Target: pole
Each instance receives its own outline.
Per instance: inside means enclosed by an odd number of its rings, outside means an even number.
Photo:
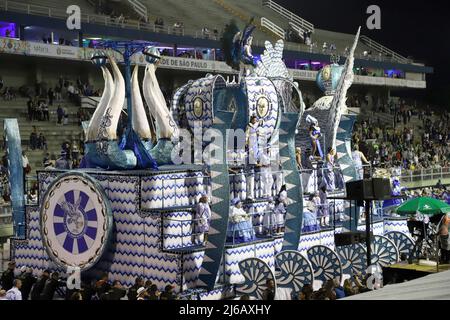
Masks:
[[[125,67],[125,82],[127,105],[128,121],[128,128],[131,129],[132,127],[132,111],[131,90],[130,86],[131,80],[131,65],[130,58],[131,54],[129,45],[125,45],[125,50],[123,54],[124,61]]]
[[[366,231],[366,238],[367,258],[367,269],[371,264],[371,239],[370,224],[371,226],[370,219],[370,209],[372,201],[370,200],[365,200],[365,205]]]

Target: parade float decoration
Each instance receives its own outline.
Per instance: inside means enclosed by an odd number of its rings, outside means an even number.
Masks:
[[[303,201],[302,173],[297,169],[295,153],[296,141],[305,149],[311,142],[306,117],[322,128],[322,147],[334,146],[345,182],[355,177],[350,154],[350,138],[354,118],[345,112],[345,97],[352,80],[353,56],[359,34],[344,66],[330,66],[321,71],[318,80],[324,87],[326,96],[305,112],[299,85],[294,82],[282,59],[284,42],[265,43],[265,51],[256,63],[251,59],[251,33],[253,29],[249,24],[242,34],[232,36],[234,61],[246,66],[238,82],[228,82],[222,75],[210,75],[187,83],[176,91],[169,109],[159,86],[156,72],[160,56],[158,50],[146,42],[104,42],[91,59],[102,71],[105,82],[103,95],[86,131],[85,155],[82,168],[65,172],[54,170],[38,171],[39,197],[37,206],[27,206],[25,217],[16,209],[15,227],[25,226],[24,232],[17,232],[12,245],[12,256],[19,266],[30,266],[37,275],[45,269],[57,270],[66,275],[68,268],[80,268],[83,278],[88,279],[106,272],[111,280],[118,280],[125,286],[131,286],[139,275],[162,288],[172,283],[184,299],[222,299],[245,293],[261,299],[267,279],[273,279],[277,288],[299,292],[304,285],[345,276],[363,269],[365,248],[361,246],[337,250],[333,235],[342,229],[324,230],[302,235]],[[255,237],[248,242],[238,243],[226,241],[232,224],[242,223],[232,215],[244,211],[245,224],[254,226]],[[397,234],[393,239],[376,238],[374,244],[380,263],[392,263],[399,258],[395,243],[404,242]],[[207,241],[198,242],[196,210],[200,197],[209,198],[210,214]],[[283,227],[267,228],[265,216],[272,214],[281,200],[285,206]],[[17,142],[18,130],[12,123],[6,126],[10,159],[19,159]],[[131,74],[131,59],[134,54],[142,54],[146,70],[141,90],[138,80],[139,64]],[[122,136],[116,134],[126,98],[127,125]],[[246,143],[239,146],[231,132],[243,132]],[[383,221],[373,227],[374,234],[384,235]],[[383,246],[397,254],[388,259],[381,254]],[[186,149],[183,141],[190,134],[193,138],[192,147]],[[181,151],[194,161],[189,162],[177,157]],[[11,164],[10,173],[22,179],[15,166]],[[247,156],[253,152],[257,162],[250,163]],[[119,63],[124,63],[125,78],[119,68]],[[110,51],[120,52],[121,62]],[[241,203],[236,211],[231,208],[232,204]]]

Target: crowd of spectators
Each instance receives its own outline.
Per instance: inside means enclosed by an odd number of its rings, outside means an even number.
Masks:
[[[15,262],[12,261],[8,263],[8,268],[2,274],[0,284],[0,300],[81,300],[85,301],[98,300],[108,300],[112,301],[123,300],[174,300],[178,299],[174,285],[166,285],[162,293],[156,284],[149,280],[145,281],[142,277],[137,277],[134,284],[128,288],[123,287],[119,281],[110,282],[107,273],[103,274],[97,279],[93,279],[89,281],[82,281],[80,289],[69,289],[66,282],[58,272],[51,272],[51,270],[44,270],[38,278],[34,274],[33,269],[22,266],[18,271]]]
[[[375,121],[373,118],[357,123],[354,128],[353,137],[353,143],[359,145],[361,151],[365,154],[375,167],[400,167],[411,171],[423,169],[438,169],[444,167],[448,167],[450,163],[450,139],[449,122],[450,116],[449,112],[445,112],[439,117],[432,117],[431,113],[423,111],[415,112],[410,108],[401,107],[393,114],[395,126],[385,124],[381,122],[379,118]],[[416,124],[411,124],[412,119],[417,119]]]

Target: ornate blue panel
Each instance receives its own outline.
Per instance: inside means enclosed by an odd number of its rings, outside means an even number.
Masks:
[[[59,176],[50,186],[44,197],[41,213],[41,225],[44,244],[50,257],[61,267],[76,266],[83,270],[91,268],[100,258],[108,245],[112,227],[112,215],[109,200],[99,183],[86,174],[72,172]]]
[[[280,268],[280,272],[276,273],[277,283],[279,287],[286,287],[291,289],[295,292],[299,292],[305,284],[309,284],[313,285],[314,277],[314,273],[311,264],[308,259],[298,252],[296,251],[283,251],[276,255],[276,265]]]
[[[333,280],[337,278],[341,281],[342,277],[342,268],[340,260],[338,255],[334,251],[327,247],[320,245],[311,247],[308,251],[308,259],[310,260],[312,267],[314,271],[314,278],[323,282],[325,282],[328,280]]]
[[[236,291],[241,294],[246,294],[258,300],[262,300],[263,298],[264,290],[266,290],[266,284],[267,280],[272,279],[275,283],[275,293],[276,291],[276,280],[273,272],[269,266],[265,262],[260,259],[256,258],[249,258],[239,262],[239,268],[245,280],[244,283],[236,287]]]
[[[343,272],[345,274],[352,275],[360,273],[364,274],[367,267],[367,252],[364,246],[360,244],[355,244],[351,245],[338,247],[336,250],[341,260]]]
[[[385,236],[389,239],[393,241],[398,250],[400,255],[402,254],[406,254],[407,258],[410,258],[414,253],[413,254],[414,245],[415,245],[414,241],[409,235],[402,232],[396,231],[392,231],[385,234]]]
[[[380,267],[385,267],[397,263],[399,260],[399,255],[398,250],[393,241],[384,236],[374,235],[371,246],[371,261],[372,265],[376,265]]]

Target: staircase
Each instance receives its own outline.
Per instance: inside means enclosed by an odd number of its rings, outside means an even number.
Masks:
[[[222,0],[214,0],[212,1],[221,7],[226,11],[237,17],[241,20],[246,23],[248,23],[252,17],[243,11],[234,6],[231,5]],[[274,38],[278,39],[280,37],[279,33],[275,33],[274,31],[267,27],[262,25],[261,21],[263,18],[260,21],[256,20],[254,22],[258,30],[259,30],[265,33],[271,37]],[[282,38],[284,39],[284,29]],[[271,20],[265,19],[269,22]]]
[[[303,35],[303,32],[314,32],[314,25],[302,18],[288,10],[274,1],[270,0],[265,0],[262,4],[267,7],[279,14],[288,20],[291,27],[301,35]]]
[[[147,8],[141,1],[137,0],[126,0],[127,3],[140,18],[146,22],[148,22],[148,12]]]
[[[284,29],[280,27],[268,19],[264,17],[262,17],[261,20],[261,26],[266,29],[269,30],[276,35],[281,39],[285,40],[285,33]]]
[[[398,62],[407,64],[411,62],[406,58],[399,54],[386,47],[371,39],[366,36],[363,35],[359,37],[361,41],[370,48],[377,51],[378,52],[380,52],[386,56],[390,57]]]

